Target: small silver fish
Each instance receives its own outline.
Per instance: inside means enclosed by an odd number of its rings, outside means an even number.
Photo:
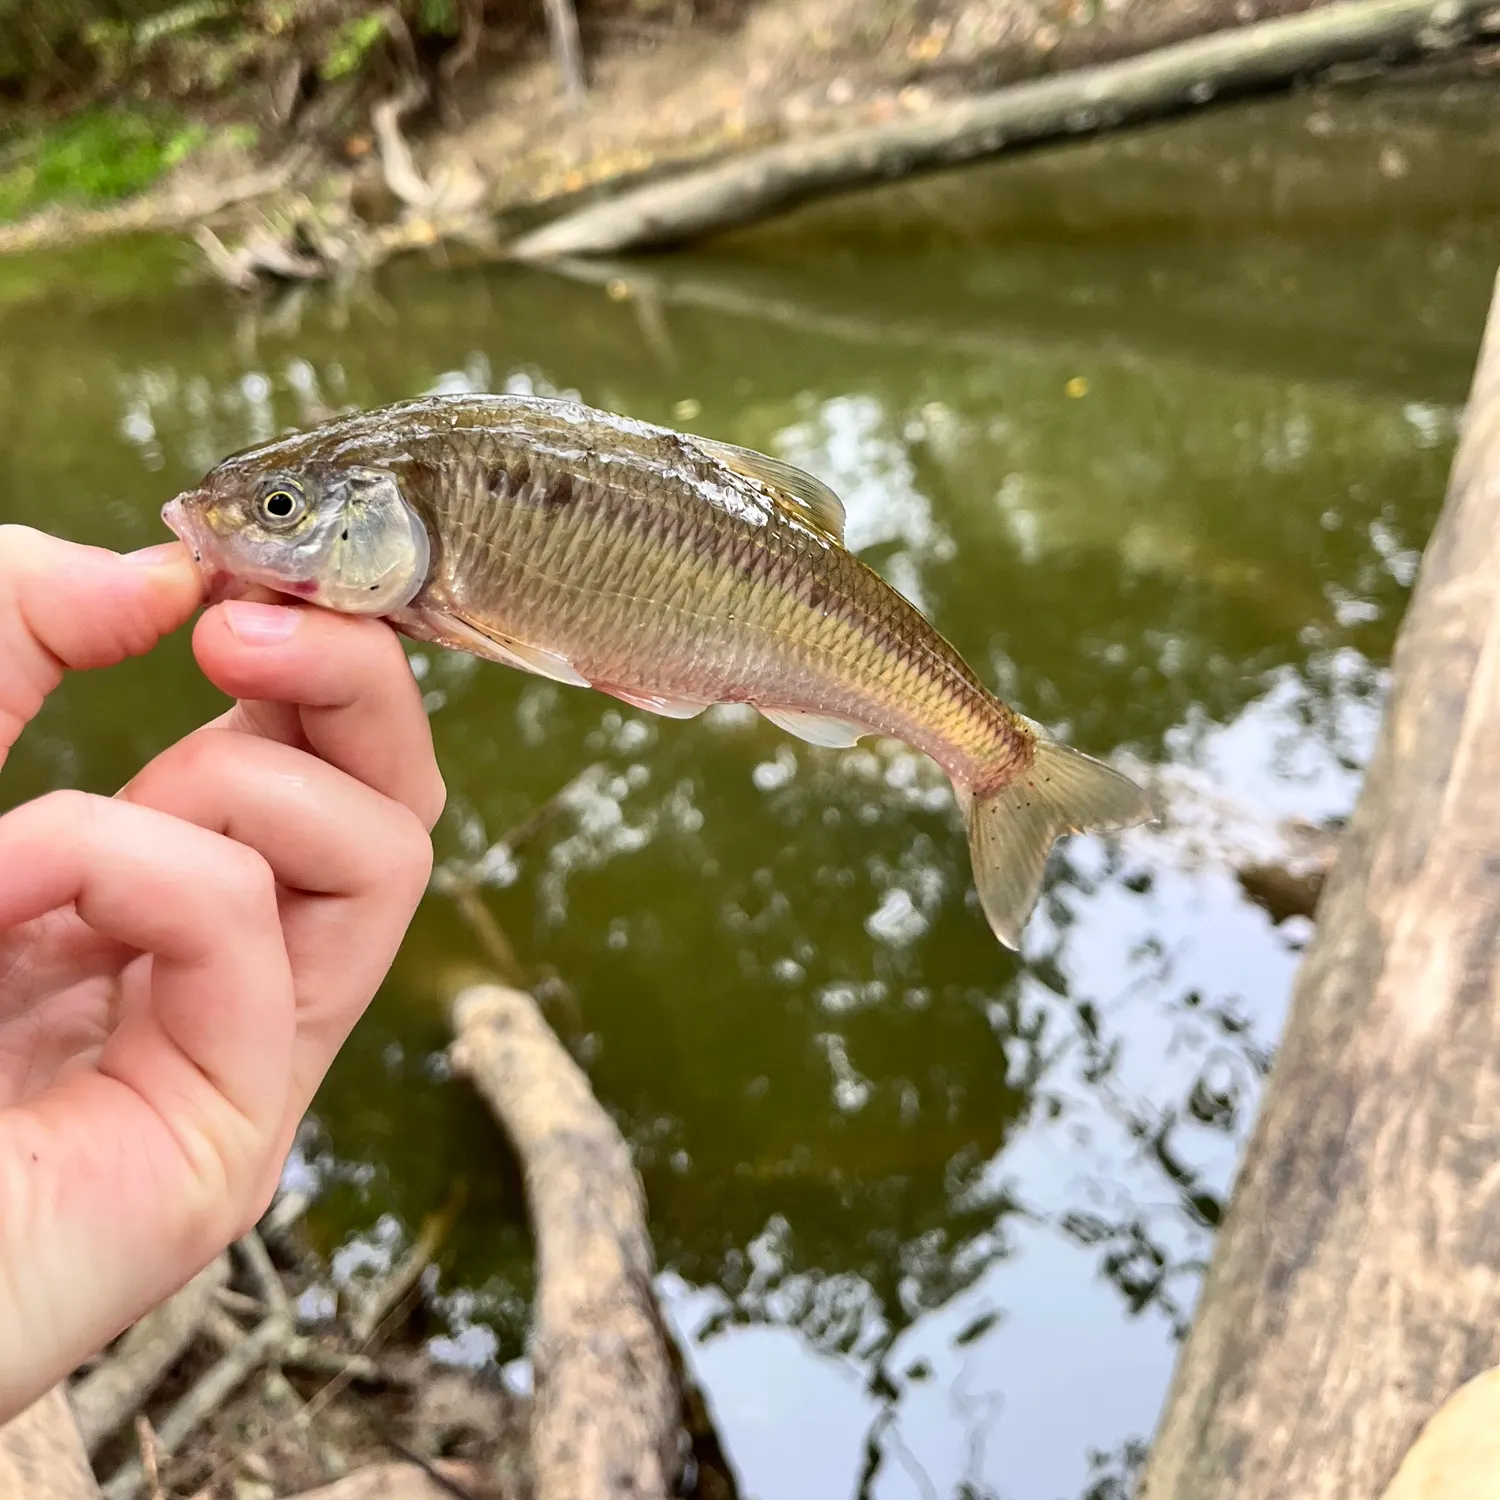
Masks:
[[[987,919],[1000,942],[1015,949],[1036,902],[1050,845],[1065,832],[1126,827],[1153,817],[1142,789],[1115,770],[1051,739],[992,694],[915,607],[843,546],[843,505],[814,477],[768,456],[560,400],[520,395],[427,397],[352,416],[235,454],[164,508],[163,517],[211,575],[259,584],[340,612],[383,616],[410,638],[472,653],[565,683],[595,688],[655,714],[687,719],[714,703],[749,703],[778,726],[818,746],[850,746],[867,733],[895,737],[930,755],[949,774],[968,825],[974,877]]]

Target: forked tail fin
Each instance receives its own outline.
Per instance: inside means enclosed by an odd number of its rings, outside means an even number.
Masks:
[[[961,793],[969,834],[974,877],[986,919],[1005,947],[1018,950],[1022,933],[1038,899],[1047,858],[1053,843],[1065,833],[1117,829],[1153,820],[1155,812],[1141,787],[1101,762],[1039,734],[1031,764],[1007,784],[981,794]]]

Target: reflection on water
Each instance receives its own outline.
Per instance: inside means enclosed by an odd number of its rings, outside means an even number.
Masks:
[[[1154,1418],[1280,1025],[1306,924],[1275,927],[1238,892],[1228,855],[1275,852],[1278,820],[1347,814],[1375,731],[1394,630],[1438,503],[1500,239],[1500,199],[1477,192],[1464,164],[1485,147],[1472,109],[1432,99],[1412,154],[1446,132],[1455,173],[1401,177],[1335,224],[1284,218],[1254,172],[1222,229],[1176,208],[1217,182],[1228,116],[919,186],[926,238],[899,193],[844,203],[765,239],[635,270],[635,296],[507,269],[394,267],[364,294],[309,293],[256,312],[162,276],[159,249],[79,261],[63,280],[20,262],[0,275],[0,436],[4,517],[122,548],[160,539],[159,504],[226,452],[333,409],[440,389],[552,390],[783,454],[832,482],[849,502],[849,537],[1022,709],[1156,780],[1169,813],[1161,827],[1066,845],[1019,959],[997,948],[979,914],[953,799],[934,766],[897,744],[817,751],[734,709],[679,724],[454,655],[413,649],[452,794],[439,857],[483,863],[489,902],[633,1146],[648,1190],[666,1304],[710,1393],[747,1494],[771,1500],[1121,1497]],[[468,933],[436,898],[423,909],[389,983],[329,1078],[288,1172],[321,1192],[315,1220],[336,1283],[390,1263],[422,1216],[467,1191],[433,1301],[445,1358],[496,1361],[517,1381],[532,1279],[518,1177],[498,1134],[443,1063],[442,979],[476,956]],[[23,741],[3,785],[6,804],[65,783],[108,791],[215,705],[181,641],[94,681],[68,683]],[[1353,138],[1305,128],[1311,103],[1258,106],[1255,140],[1305,165]],[[575,776],[564,815],[514,851],[503,835]],[[1401,227],[1371,252],[1368,284],[1349,252],[1382,218]],[[1067,213],[1044,213],[1046,173],[1067,185]]]

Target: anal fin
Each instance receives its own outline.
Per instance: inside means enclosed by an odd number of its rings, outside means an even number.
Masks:
[[[758,711],[769,721],[785,731],[813,745],[829,748],[849,748],[856,744],[860,738],[876,732],[868,727],[838,717],[791,709],[763,707],[757,705]]]
[[[666,718],[685,720],[698,716],[709,707],[708,702],[672,696],[629,691],[606,684],[595,684],[603,691],[630,705]]]

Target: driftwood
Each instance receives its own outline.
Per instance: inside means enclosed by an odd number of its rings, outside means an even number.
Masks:
[[[749,223],[825,192],[868,184],[1062,137],[1089,134],[1298,79],[1334,65],[1409,54],[1457,44],[1472,37],[1494,0],[1338,0],[1307,12],[1200,37],[1129,59],[1008,87],[989,94],[935,107],[916,117],[780,143],[623,193],[522,235],[508,249],[514,259],[537,260],[665,247]]]
[[[27,1500],[98,1500],[98,1490],[63,1387],[59,1386],[0,1428],[0,1497],[23,1497]]]
[[[1395,652],[1392,689],[1380,741],[1322,901],[1276,1064],[1142,1481],[1140,1500],[1377,1500],[1428,1420],[1463,1383],[1500,1361],[1500,894],[1500,382],[1500,282],[1497,286],[1444,509],[1431,539]]]
[[[471,1080],[510,1135],[523,1166],[538,1260],[538,1288],[530,1352],[533,1365],[532,1450],[537,1500],[602,1500],[606,1496],[656,1500],[673,1492],[679,1466],[680,1398],[652,1285],[653,1255],[645,1224],[643,1194],[625,1143],[612,1119],[593,1097],[586,1077],[552,1033],[528,994],[488,983],[463,989],[452,1001],[454,1069]]]
[[[145,1315],[126,1333],[109,1359],[73,1386],[71,1398],[75,1419],[87,1451],[91,1454],[138,1411],[158,1383],[195,1337],[228,1275],[228,1259],[221,1255],[165,1302]]]

